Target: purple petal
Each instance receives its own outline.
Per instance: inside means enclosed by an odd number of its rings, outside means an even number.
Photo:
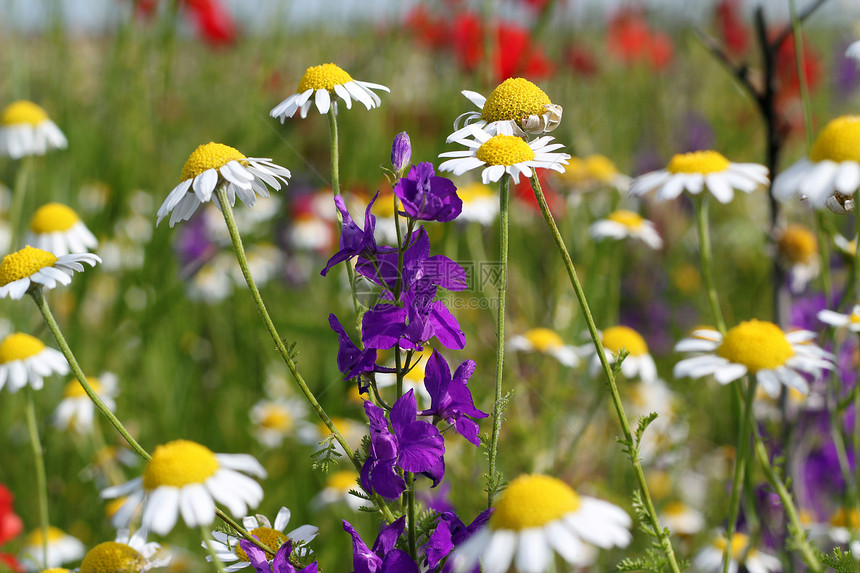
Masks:
[[[441,301],[435,301],[431,304],[431,308],[428,320],[432,325],[434,334],[440,343],[447,348],[456,349],[462,349],[465,345],[465,336],[461,329],[455,317]]]
[[[354,573],[375,573],[381,569],[382,563],[382,559],[369,549],[352,525],[342,519],[343,529],[352,536],[353,544],[353,563]]]
[[[386,349],[394,347],[402,335],[406,327],[405,321],[407,314],[405,310],[392,304],[380,303],[364,314],[362,322],[363,340],[366,348],[381,349]]]

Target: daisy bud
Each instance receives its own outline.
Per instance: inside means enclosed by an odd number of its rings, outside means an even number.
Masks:
[[[401,172],[410,163],[412,152],[411,143],[408,134],[404,131],[396,135],[392,144],[391,161],[393,167],[396,172]]]

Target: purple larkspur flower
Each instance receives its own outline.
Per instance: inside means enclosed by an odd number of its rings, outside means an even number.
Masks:
[[[338,368],[345,375],[344,380],[348,380],[358,377],[365,373],[372,372],[395,372],[392,368],[377,366],[376,361],[377,352],[375,348],[370,348],[362,350],[355,345],[335,315],[330,313],[329,320],[330,326],[338,336],[339,345],[337,359]],[[359,389],[361,393],[367,392],[367,384],[363,385],[359,380]]]
[[[462,200],[457,196],[456,187],[448,178],[436,176],[433,165],[427,161],[412,166],[407,176],[399,180],[392,191],[400,200],[406,214],[415,219],[444,222],[453,221],[462,212]]]
[[[396,468],[415,473],[422,473],[433,480],[433,486],[437,485],[444,475],[444,440],[436,427],[428,422],[416,420],[417,414],[416,402],[412,389],[396,401],[390,412],[391,430],[384,410],[368,401],[364,405],[370,424],[370,451],[361,472],[361,486],[368,492],[375,492],[389,499],[396,499],[405,489],[405,482]]]
[[[412,152],[411,142],[408,135],[405,131],[397,134],[393,141],[391,155],[391,161],[394,171],[400,173],[408,165],[411,160]]]
[[[478,435],[479,426],[472,418],[486,418],[488,414],[477,409],[474,405],[472,396],[467,386],[467,382],[475,370],[476,365],[473,360],[467,360],[460,364],[452,376],[448,364],[438,351],[434,350],[426,365],[425,374],[425,386],[431,397],[431,408],[421,412],[421,415],[431,415],[447,421],[455,426],[457,432],[477,447],[481,444]]]
[[[372,549],[367,546],[352,525],[342,519],[343,529],[351,535],[353,542],[353,565],[354,573],[419,573],[419,569],[408,553],[395,547],[398,538],[402,535],[405,525],[405,516],[383,527],[377,537]]]
[[[827,302],[823,293],[812,293],[794,298],[791,304],[789,322],[792,327],[805,330],[818,331],[822,328],[822,323],[817,317],[819,312],[827,308]]]
[[[466,526],[454,512],[444,512],[439,515],[436,528],[424,546],[424,550],[426,558],[426,563],[432,573],[449,573],[453,568],[453,563],[449,560],[441,567],[439,565],[450,553],[453,549],[463,543],[477,530],[486,524],[493,512],[493,507],[484,511],[476,517],[470,525]],[[472,573],[478,573],[480,566],[476,565]]]
[[[218,245],[214,242],[207,228],[205,216],[192,217],[188,225],[183,226],[177,234],[175,244],[175,250],[184,273],[191,274],[216,254],[219,249]]]
[[[242,539],[239,543],[240,547],[248,557],[248,560],[257,573],[317,573],[317,562],[312,563],[298,571],[289,561],[289,557],[292,550],[292,540],[285,541],[277,551],[272,561],[268,561],[266,553],[248,540]]]
[[[376,217],[370,213],[373,205],[379,195],[378,191],[366,208],[365,215],[365,226],[363,230],[355,223],[346,207],[343,198],[339,195],[334,197],[335,204],[342,216],[342,230],[339,242],[339,251],[331,257],[320,275],[325,276],[332,266],[360,255],[370,256],[376,251],[377,247],[374,236]]]

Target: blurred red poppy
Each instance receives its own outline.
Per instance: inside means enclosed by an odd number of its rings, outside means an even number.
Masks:
[[[563,197],[554,189],[547,175],[547,170],[538,170],[538,179],[549,209],[554,216],[560,216],[564,214],[565,204]],[[524,205],[537,212],[540,212],[540,208],[534,195],[529,178],[520,177],[520,181],[516,186],[514,192],[516,198]]]
[[[430,14],[424,5],[418,4],[406,14],[404,25],[410,30],[414,39],[422,46],[433,49],[437,49],[444,48],[448,43],[450,39],[448,30],[443,19]]]
[[[717,5],[715,11],[715,22],[724,46],[728,53],[734,55],[741,55],[747,50],[750,40],[750,31],[743,19],[740,12],[739,2],[736,0],[720,0]]]
[[[16,573],[25,573],[25,569],[22,564],[18,561],[14,555],[10,554],[0,553],[0,562]]]
[[[641,10],[635,9],[622,9],[614,14],[609,22],[606,39],[607,51],[617,59],[626,65],[632,65],[643,62],[649,65],[652,69],[661,71],[667,68],[674,56],[674,48],[669,36],[663,33],[653,31],[647,23]]]
[[[236,27],[230,14],[218,0],[185,0],[185,5],[190,12],[204,40],[211,45],[230,45],[236,40]]]

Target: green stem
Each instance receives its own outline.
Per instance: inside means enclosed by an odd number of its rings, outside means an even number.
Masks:
[[[252,297],[267,331],[303,395],[316,413],[338,442],[358,472],[361,472],[361,464],[347,441],[323,409],[301,375],[283,340],[279,334],[269,314],[256,284],[250,272],[245,252],[226,193],[226,188],[223,184],[216,187],[215,194],[220,205],[231,239],[238,262],[249,289]],[[389,523],[395,520],[387,506],[374,496],[377,505],[385,518]]]
[[[710,242],[708,215],[708,199],[705,193],[700,197],[695,197],[693,201],[695,206],[702,273],[712,317],[719,333],[725,334],[726,326],[722,311],[721,311],[713,274],[712,253]]]
[[[741,419],[741,424],[736,451],[731,494],[729,502],[729,514],[726,535],[727,543],[723,554],[722,573],[727,573],[732,554],[732,542],[736,529],[736,523],[740,508],[740,502],[744,473],[747,463],[752,424],[752,407],[758,382],[754,376],[749,376],[746,397],[743,403],[743,411]],[[738,399],[741,399],[741,391],[738,384],[734,384]]]
[[[631,453],[635,444],[634,438],[624,411],[620,395],[611,366],[609,363],[583,290],[568,251],[547,204],[535,172],[531,178],[532,188],[544,218],[562,258],[570,280],[587,325],[589,333],[608,385],[613,403],[624,437],[625,443],[629,445]],[[665,529],[661,526],[649,491],[641,462],[637,456],[631,454],[630,458],[636,480],[641,492],[643,504],[651,522],[652,531],[665,555],[673,573],[680,573],[680,569],[669,538]]]
[[[134,439],[123,425],[92,388],[70,348],[53,315],[41,288],[29,292],[44,318],[50,331],[54,336],[61,350],[72,370],[85,392],[102,414],[106,416],[111,423],[140,457],[147,461],[151,459],[150,454]]]
[[[224,564],[217,555],[212,545],[210,532],[206,528],[205,526],[201,525],[200,530],[204,545],[216,569],[220,573],[225,573]]]
[[[819,250],[819,257],[821,269],[821,286],[825,296],[826,308],[833,309],[835,303],[832,298],[832,281],[830,264],[829,237],[825,227],[823,213],[820,209],[815,210],[816,220],[816,232]]]
[[[496,364],[495,393],[491,442],[489,449],[489,477],[492,483],[488,489],[488,507],[492,506],[498,482],[496,478],[497,474],[497,451],[502,419],[501,407],[503,398],[502,387],[504,364],[504,330],[507,277],[509,226],[509,201],[511,177],[506,173],[500,181],[500,266],[498,292]]]
[[[12,227],[11,246],[12,250],[17,249],[22,236],[23,230],[26,226],[22,220],[27,190],[27,185],[32,168],[34,158],[31,156],[24,156],[20,161],[13,189],[13,195],[8,216],[8,219]]]
[[[408,525],[407,530],[408,545],[410,554],[417,563],[418,558],[416,530],[417,532],[416,513],[415,493],[414,484],[414,474],[410,472],[406,472],[407,476],[407,521]]]
[[[33,388],[28,384],[26,388],[26,421],[33,454],[36,477],[36,483],[38,495],[38,504],[40,527],[42,534],[42,562],[43,568],[48,568],[47,564],[49,532],[49,523],[47,483],[43,451],[40,440],[35,411],[35,400]]]
[[[753,423],[754,451],[757,459],[765,474],[767,480],[776,492],[788,517],[789,527],[789,532],[794,542],[794,546],[799,550],[802,557],[811,572],[820,572],[824,570],[818,559],[816,550],[810,544],[791,496],[782,480],[771,465],[766,448],[762,440],[757,426]]]

